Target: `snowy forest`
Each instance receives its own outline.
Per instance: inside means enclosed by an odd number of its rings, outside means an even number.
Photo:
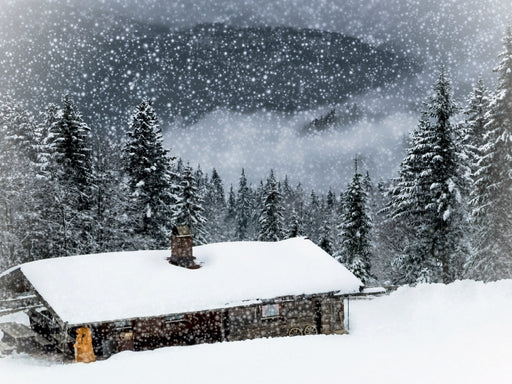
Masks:
[[[274,241],[301,236],[307,237],[347,267],[367,285],[395,285],[472,279],[486,281],[512,278],[512,76],[512,31],[503,27],[510,22],[510,2],[492,0],[484,8],[479,1],[441,1],[391,0],[362,5],[359,1],[327,4],[300,0],[271,2],[177,1],[172,4],[156,0],[105,2],[6,0],[0,11],[0,271],[34,260],[73,255],[129,250],[169,248],[169,233],[175,225],[189,225],[196,245],[229,241]]]
[[[301,183],[292,186],[286,175],[278,176],[279,169],[269,169],[267,178],[253,186],[242,168],[237,185],[225,185],[214,164],[191,165],[165,148],[157,110],[150,99],[144,97],[125,120],[130,123],[107,132],[96,130],[94,121],[86,122],[72,96],[64,95],[59,105],[51,104],[34,116],[21,100],[3,97],[0,106],[0,265],[2,270],[23,262],[52,257],[123,250],[163,249],[169,246],[169,235],[173,225],[190,225],[196,245],[214,242],[248,240],[273,241],[305,235],[346,266],[367,284],[401,284],[423,282],[450,282],[464,278],[488,281],[512,277],[512,243],[510,233],[512,226],[512,33],[510,29],[505,33],[503,49],[495,69],[498,81],[491,85],[476,79],[474,89],[466,100],[454,100],[449,67],[431,68],[436,77],[429,94],[423,101],[423,110],[405,143],[406,153],[395,176],[388,180],[369,174],[356,155],[353,160],[352,178],[344,190],[330,190],[326,193],[305,189]]]

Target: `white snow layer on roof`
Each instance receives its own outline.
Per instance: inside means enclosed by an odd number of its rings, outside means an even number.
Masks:
[[[170,254],[169,250],[108,253],[40,260],[22,265],[21,269],[34,287],[63,320],[72,325],[110,320],[153,316],[227,307],[282,296],[321,293],[335,291],[346,293],[358,292],[362,283],[342,265],[310,241],[301,237],[277,242],[236,242],[211,244],[194,247],[194,255],[202,268],[190,270],[169,264],[166,259]]]

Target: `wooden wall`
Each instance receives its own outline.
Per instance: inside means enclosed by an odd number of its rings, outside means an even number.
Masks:
[[[298,297],[282,298],[263,303],[216,310],[148,318],[132,319],[85,325],[91,329],[94,349],[96,356],[106,356],[125,350],[149,350],[162,347],[231,341],[268,337],[277,337],[288,336],[292,329],[304,333],[306,326],[322,334],[343,333],[343,298],[330,295],[319,295],[311,297]],[[47,320],[38,315],[38,322],[34,321],[34,328],[43,333],[49,333]],[[279,305],[279,312],[269,317],[263,317],[262,307],[269,304]],[[66,329],[70,339],[76,337],[75,328]],[[68,342],[68,353],[72,355],[72,344]]]

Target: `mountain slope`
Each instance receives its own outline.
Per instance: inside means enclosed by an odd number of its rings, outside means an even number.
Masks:
[[[120,15],[101,14],[91,9],[78,12],[68,8],[42,9],[36,3],[31,6],[31,13],[23,15],[21,24],[18,19],[6,19],[0,31],[0,49],[4,54],[0,56],[0,89],[28,102],[34,108],[41,108],[50,101],[57,102],[64,93],[72,93],[87,118],[112,124],[120,117],[124,123],[128,112],[145,96],[152,97],[163,120],[171,120],[176,117],[195,120],[206,113],[219,108],[247,112],[264,109],[273,111],[290,112],[340,103],[348,97],[407,77],[419,69],[412,60],[337,33],[287,27],[235,27],[222,24],[204,24],[180,30],[133,20]]]

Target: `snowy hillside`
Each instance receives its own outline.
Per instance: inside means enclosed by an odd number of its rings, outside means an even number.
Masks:
[[[146,352],[123,352],[107,360],[88,365],[63,364],[45,359],[35,359],[22,354],[0,359],[1,382],[11,384],[44,383],[95,383],[114,382],[135,383],[144,382],[150,384],[175,382],[186,383],[208,382],[213,383],[351,383],[506,383],[512,376],[512,366],[510,362],[510,347],[512,343],[512,334],[509,329],[512,318],[512,280],[486,284],[469,281],[459,281],[449,285],[421,285],[415,288],[404,287],[389,296],[368,300],[350,301],[350,336],[313,336],[273,339],[264,339],[241,342],[169,348]]]

